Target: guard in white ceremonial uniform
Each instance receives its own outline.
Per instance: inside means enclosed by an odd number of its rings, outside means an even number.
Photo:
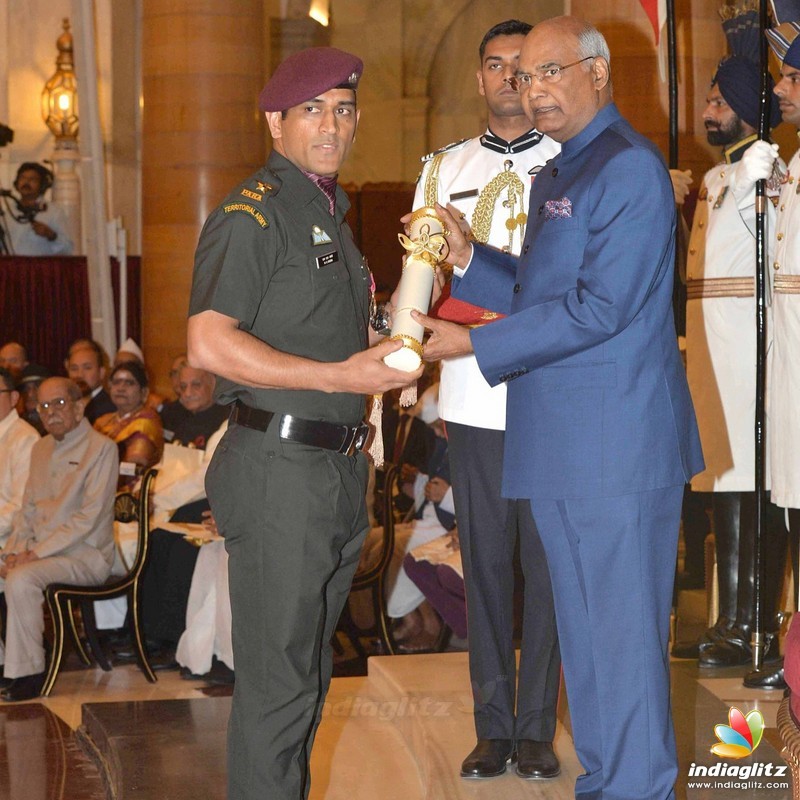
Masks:
[[[742,176],[741,156],[757,138],[760,76],[756,53],[741,52],[737,35],[728,36],[735,55],[722,61],[712,81],[703,118],[710,144],[723,146],[724,160],[706,173],[700,189],[687,260],[687,372],[707,468],[690,481],[694,492],[712,492],[719,599],[719,617],[699,643],[699,665],[715,667],[745,664],[753,657],[750,644],[754,605],[755,468],[754,429],[756,392],[755,215],[755,185]],[[766,604],[771,633],[778,627],[774,620],[785,562],[786,534],[779,508],[770,506],[764,540],[771,577]],[[771,636],[769,653],[777,657],[778,639]],[[776,200],[779,184],[772,180],[767,191]],[[768,228],[775,215],[773,203],[768,203]],[[774,126],[780,119],[775,108],[771,120]]]
[[[501,486],[506,404],[506,385],[490,387],[479,370],[475,357],[471,355],[442,361],[439,410],[448,434],[452,481],[466,583],[470,667],[478,744],[462,765],[462,778],[487,778],[505,772],[506,761],[518,756],[517,772],[523,778],[544,778],[557,776],[560,767],[552,749],[560,672],[560,663],[550,581],[544,552],[532,522],[519,530],[521,559],[525,580],[524,622],[518,688],[513,640],[513,559],[518,530],[517,501],[502,499]],[[477,240],[518,256],[524,238],[530,188],[538,170],[561,149],[557,143],[533,129],[523,113],[514,79],[521,44],[530,25],[513,20],[494,26],[485,36],[480,49],[479,91],[486,98],[490,124],[483,136],[456,143],[425,157],[413,207],[453,204]],[[471,324],[488,323],[497,315],[450,299],[440,306],[439,316]]]
[[[800,535],[800,416],[797,409],[797,399],[800,395],[800,363],[798,356],[800,337],[800,149],[790,159],[787,171],[782,170],[777,155],[777,146],[758,140],[743,156],[742,164],[748,168],[750,180],[769,179],[777,173],[783,176],[774,227],[766,232],[774,247],[769,263],[769,279],[772,286],[772,339],[767,367],[768,453],[768,472],[771,482],[771,498],[776,505],[787,509],[792,546],[795,553]],[[800,130],[800,19],[788,17],[783,12],[795,13],[797,7],[790,4],[776,4],[780,24],[767,32],[768,41],[781,64],[781,77],[774,89],[783,120]],[[750,673],[744,679],[745,686],[755,688],[786,688],[782,664]]]

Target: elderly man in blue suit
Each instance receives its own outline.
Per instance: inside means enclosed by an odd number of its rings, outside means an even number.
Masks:
[[[520,259],[467,242],[447,210],[451,262],[457,267],[453,296],[509,315],[475,330],[416,315],[432,332],[425,351],[429,360],[473,351],[488,383],[508,382],[508,415],[503,492],[510,498],[527,498],[545,549],[551,574],[575,746],[585,772],[576,782],[576,797],[599,800],[663,800],[674,796],[677,762],[669,698],[668,625],[683,486],[703,465],[696,422],[678,349],[671,308],[675,214],[670,178],[657,149],[622,118],[612,100],[609,51],[603,36],[587,23],[569,16],[543,21],[526,37],[520,57],[518,78],[524,106],[536,128],[562,144],[562,153],[547,163],[533,182],[525,244]]]

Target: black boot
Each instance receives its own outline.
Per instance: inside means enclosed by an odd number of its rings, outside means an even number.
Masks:
[[[706,631],[699,644],[699,657],[701,666],[706,652],[728,638],[736,617],[739,571],[739,546],[741,511],[740,492],[714,492],[712,499],[712,507],[714,523],[719,603],[719,611],[716,623]]]
[[[735,623],[724,640],[701,652],[699,665],[710,667],[742,666],[752,661],[752,633],[754,624],[755,554],[755,492],[740,493],[739,562],[737,589],[737,606]],[[775,661],[779,656],[778,630],[779,626],[778,608],[786,563],[787,532],[780,509],[769,502],[767,509],[767,523],[762,537],[763,581],[761,585],[764,643],[763,662]]]

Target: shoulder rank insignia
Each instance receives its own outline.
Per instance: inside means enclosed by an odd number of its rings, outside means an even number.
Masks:
[[[241,195],[260,202],[263,198],[263,195],[245,188],[241,190]]]
[[[422,162],[426,162],[441,154],[456,150],[470,141],[470,137],[454,142],[436,150],[424,156],[420,159]]]
[[[269,223],[262,213],[250,205],[245,203],[230,203],[223,206],[224,213],[226,214],[234,212],[242,212],[249,215],[255,219],[263,230],[267,228]]]
[[[311,242],[312,246],[328,244],[332,243],[330,236],[322,229],[317,225],[313,225],[311,233]]]
[[[264,193],[272,190],[273,188],[271,184],[260,181],[256,181],[256,186],[258,191]]]

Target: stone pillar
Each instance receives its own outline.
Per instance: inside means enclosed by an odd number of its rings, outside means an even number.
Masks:
[[[80,160],[80,154],[77,143],[73,141],[57,141],[52,157],[54,172],[54,180],[52,192],[53,204],[59,207],[64,214],[68,234],[73,243],[73,254],[78,255],[83,253],[81,217],[81,200],[80,183],[76,168]]]
[[[205,218],[233,187],[265,161],[264,123],[256,105],[264,74],[264,24],[262,0],[143,0],[142,75],[143,79],[142,248],[143,347],[155,390],[169,393],[168,368],[171,359],[185,350],[187,313],[196,243]]]

